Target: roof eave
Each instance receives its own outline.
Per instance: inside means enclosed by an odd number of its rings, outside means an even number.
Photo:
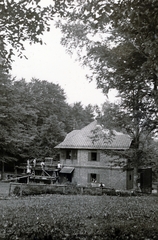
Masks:
[[[95,146],[57,146],[54,148],[59,149],[84,149],[82,150],[86,149],[90,149],[105,150],[127,150],[131,147],[130,146],[126,147],[125,146],[119,147],[105,147],[99,146],[101,147]]]

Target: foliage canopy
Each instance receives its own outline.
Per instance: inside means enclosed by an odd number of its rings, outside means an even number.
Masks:
[[[52,157],[56,155],[54,148],[58,143],[62,141],[66,134],[71,131],[76,127],[80,128],[93,120],[93,106],[85,107],[85,108],[79,103],[74,104],[74,106],[69,106],[66,102],[66,98],[63,89],[58,85],[45,81],[41,81],[33,78],[31,82],[27,82],[23,79],[19,80],[20,81],[11,80],[8,75],[3,75],[0,79],[0,153],[0,157],[3,162],[7,162],[10,160],[26,160],[27,158],[44,157]]]
[[[79,60],[85,65],[89,67],[90,71],[89,78],[96,81],[98,87],[102,89],[105,94],[108,94],[108,91],[113,88],[117,89],[121,101],[118,107],[114,107],[114,112],[112,118],[115,118],[115,125],[120,128],[124,128],[133,138],[134,156],[136,162],[139,162],[144,154],[141,146],[146,144],[146,139],[151,137],[157,130],[158,126],[158,60],[158,3],[154,0],[147,0],[143,1],[135,0],[106,1],[98,0],[88,1],[76,1],[76,7],[70,10],[68,15],[65,17],[65,21],[61,20],[56,25],[61,28],[64,35],[61,43],[67,48],[68,52],[72,53],[77,50]]]

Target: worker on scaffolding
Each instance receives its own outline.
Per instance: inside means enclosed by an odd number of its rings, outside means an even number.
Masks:
[[[26,172],[27,174],[31,174],[31,167],[30,162],[31,161],[27,160],[27,165]]]
[[[43,161],[40,163],[42,171],[42,176],[44,176],[46,172],[45,171],[45,162]]]
[[[33,159],[33,167],[35,170],[36,164],[36,159],[37,158]]]
[[[42,160],[41,165],[42,170],[46,169],[45,168],[45,162],[43,161]]]
[[[36,159],[37,158],[33,159],[32,163],[33,161],[33,168],[32,175],[35,175],[35,171],[36,163]]]

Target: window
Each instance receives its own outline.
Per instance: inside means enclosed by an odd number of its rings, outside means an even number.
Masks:
[[[71,150],[66,150],[66,159],[71,159]]]
[[[75,149],[71,151],[73,161],[74,160],[78,159],[77,158],[77,150]]]
[[[91,152],[91,161],[97,161],[97,152]]]
[[[74,160],[77,159],[77,150],[76,149],[72,150],[68,149],[66,151],[66,159],[70,159]]]
[[[95,173],[89,173],[88,176],[88,182],[91,183],[99,183],[100,179],[100,175]]]
[[[94,173],[90,174],[90,178],[91,176],[90,181],[95,183],[96,181],[97,183],[97,174],[92,174]]]
[[[88,153],[88,161],[99,161],[99,152],[95,151],[92,151]]]

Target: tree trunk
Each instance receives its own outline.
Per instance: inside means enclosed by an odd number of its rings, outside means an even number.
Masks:
[[[1,172],[1,180],[3,180],[4,176],[4,162],[2,160],[1,165],[2,165]]]
[[[158,106],[158,73],[157,76],[155,73],[154,75],[154,84],[153,93],[156,105]]]

